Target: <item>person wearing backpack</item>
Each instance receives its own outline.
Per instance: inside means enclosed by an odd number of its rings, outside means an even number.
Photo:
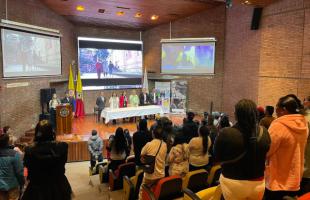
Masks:
[[[157,126],[153,131],[153,137],[154,139],[150,142],[149,142],[142,148],[141,155],[141,160],[142,164],[149,164],[146,166],[151,166],[152,170],[145,167],[143,168],[144,172],[144,175],[143,180],[141,185],[146,185],[151,187],[153,185],[160,179],[164,177],[165,177],[165,162],[167,151],[167,146],[165,142],[163,140],[163,129],[161,126]],[[139,196],[139,200],[142,200],[142,186],[140,189]],[[150,162],[147,160],[151,160]]]
[[[258,115],[255,103],[251,100],[243,99],[238,102],[235,106],[235,117],[237,122],[234,126],[221,129],[214,146],[215,161],[220,163],[222,168],[222,174],[220,177],[220,184],[224,198],[228,200],[260,200],[263,198],[265,187],[265,183],[264,176],[266,155],[269,149],[271,141],[267,130],[264,128],[258,125]]]

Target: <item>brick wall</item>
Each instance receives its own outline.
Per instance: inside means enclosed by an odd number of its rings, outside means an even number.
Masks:
[[[208,111],[212,100],[213,101],[215,110],[221,110],[222,100],[223,68],[224,70],[224,46],[225,42],[224,38],[225,32],[225,6],[219,6],[215,8],[183,19],[172,22],[171,26],[172,34],[171,32],[172,38],[201,37],[215,37],[217,40],[216,47],[215,76],[184,76],[183,79],[188,81],[188,109],[198,112]],[[161,50],[160,39],[169,39],[169,31],[170,29],[169,24],[164,24],[143,32],[144,52],[144,66],[149,71],[160,73],[160,66]]]
[[[58,15],[49,9],[38,0],[29,0],[25,1],[21,0],[8,0],[8,19],[14,21],[40,26],[59,30],[63,36],[61,40],[62,52],[62,77],[45,78],[6,80],[0,79],[0,107],[1,111],[0,116],[0,126],[10,125],[15,131],[17,135],[23,134],[25,130],[29,129],[37,122],[39,113],[41,113],[39,90],[42,88],[48,88],[51,86],[50,82],[59,79],[67,78],[68,72],[68,67],[72,60],[76,60],[76,43],[74,27],[71,23],[67,22],[64,18]],[[19,87],[10,89],[5,87],[7,83],[15,83],[18,82],[28,82],[30,86],[24,87]],[[0,18],[5,19],[5,0],[0,0]],[[56,84],[57,89],[59,94],[63,95],[64,88],[64,84]],[[2,60],[0,63],[0,76],[2,76]],[[0,49],[0,61],[1,59],[2,53]]]

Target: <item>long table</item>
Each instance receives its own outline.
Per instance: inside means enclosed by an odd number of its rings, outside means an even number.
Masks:
[[[131,117],[137,117],[141,116],[158,114],[162,115],[163,113],[162,107],[157,105],[147,105],[149,106],[130,107],[114,109],[106,108],[101,112],[101,118],[104,118],[106,124],[109,123],[110,120],[126,118]]]

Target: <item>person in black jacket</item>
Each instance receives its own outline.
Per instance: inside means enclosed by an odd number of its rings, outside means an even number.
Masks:
[[[184,138],[186,138],[186,142],[189,143],[190,140],[194,137],[198,137],[198,126],[196,122],[194,121],[193,120],[195,116],[196,115],[192,112],[188,112],[187,114],[187,118],[185,120],[184,118],[183,126],[183,130]]]
[[[143,87],[142,91],[139,96],[139,100],[140,104],[139,106],[142,106],[151,104],[151,101],[148,93],[145,87],[144,89]]]
[[[98,122],[100,122],[101,114],[102,111],[105,107],[105,100],[104,93],[102,90],[99,97],[97,97],[96,102],[96,104],[98,108]]]
[[[229,127],[221,129],[219,134],[215,140],[214,151],[216,161],[221,163],[222,169],[222,174],[220,178],[220,183],[224,198],[227,199],[250,199],[261,200],[263,197],[265,186],[264,174],[265,168],[266,155],[269,150],[271,141],[268,131],[265,128],[258,125],[258,114],[255,103],[251,100],[243,99],[238,102],[235,107],[235,115],[237,123],[231,128]]]
[[[151,141],[152,139],[151,133],[148,130],[147,125],[147,121],[146,119],[141,119],[137,128],[138,130],[133,135],[133,143],[135,158],[135,162],[137,166],[141,166],[142,164],[140,158],[142,148],[144,147],[146,143]]]
[[[51,125],[47,120],[41,120],[37,125],[35,129],[35,134],[34,143],[32,146],[26,147],[25,151],[24,160],[24,165],[28,170],[28,177],[29,183],[22,197],[22,200],[71,200],[72,190],[70,185],[65,175],[65,165],[67,161],[68,148],[68,144],[64,142],[56,142],[55,139],[56,137]]]

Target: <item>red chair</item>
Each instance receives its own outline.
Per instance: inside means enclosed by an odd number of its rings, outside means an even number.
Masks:
[[[167,199],[171,200],[177,198],[183,197],[182,184],[182,178],[179,176],[169,176],[171,177],[166,177],[159,180],[157,184],[153,187],[151,188],[145,185],[142,185],[143,194],[143,200],[167,200]]]
[[[123,187],[123,177],[126,176],[130,178],[130,177],[135,176],[136,171],[136,167],[135,163],[131,162],[129,163],[127,163],[119,165],[117,169],[113,172],[110,168],[109,173],[109,187],[111,191],[112,191],[124,188]]]

